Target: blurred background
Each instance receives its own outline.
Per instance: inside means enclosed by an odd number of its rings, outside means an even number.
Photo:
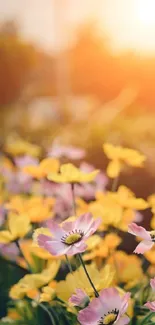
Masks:
[[[155,192],[155,94],[155,0],[25,0],[0,0],[0,145],[3,150],[4,143],[21,138],[40,145],[45,148],[51,145],[53,141],[62,144],[69,144],[86,148],[88,153],[87,160],[99,167],[104,168],[107,162],[103,157],[102,146],[103,142],[109,142],[134,148],[139,150],[147,156],[147,163],[146,170],[136,172],[132,178],[128,175],[122,181],[137,192],[139,196],[145,196]]]

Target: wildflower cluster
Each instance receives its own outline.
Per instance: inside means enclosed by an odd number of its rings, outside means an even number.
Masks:
[[[95,325],[123,325],[127,324],[138,325],[154,324],[155,317],[155,193],[146,199],[138,198],[128,187],[120,184],[119,176],[129,168],[143,168],[146,160],[145,156],[136,150],[114,146],[110,144],[103,144],[103,150],[109,161],[106,174],[83,161],[85,154],[84,150],[75,148],[55,145],[44,155],[41,148],[21,140],[14,143],[7,144],[0,160],[1,177],[0,182],[0,246],[1,262],[8,265],[9,274],[19,274],[18,280],[13,277],[12,285],[9,289],[7,301],[6,315],[0,320],[0,324],[39,324],[64,325],[68,324]],[[149,208],[152,215],[149,231],[140,225],[143,220],[143,212]],[[132,234],[139,243],[132,254],[130,247],[134,245]],[[129,254],[125,250],[124,241],[127,237]]]

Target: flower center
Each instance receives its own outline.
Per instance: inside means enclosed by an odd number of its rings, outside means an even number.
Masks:
[[[72,233],[74,234],[70,234],[69,237],[68,235],[64,241],[67,245],[71,245],[75,243],[76,243],[81,240],[82,236],[83,235],[76,233]]]
[[[154,230],[150,232],[150,235],[153,242],[155,242],[155,230]]]
[[[115,309],[115,310],[110,311],[112,312],[108,312],[108,314],[104,315],[99,322],[98,325],[113,325],[117,318],[119,311]]]
[[[113,313],[109,313],[111,314],[106,315],[104,318],[103,324],[106,325],[112,325],[116,319],[117,317],[117,315]]]
[[[68,236],[65,240],[65,243],[69,245],[73,244],[79,241],[80,240],[82,236],[79,234],[75,234],[77,233],[73,234],[72,234]]]

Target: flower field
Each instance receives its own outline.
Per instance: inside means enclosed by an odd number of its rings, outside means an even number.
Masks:
[[[113,325],[123,325],[127,324],[138,325],[155,324],[155,250],[154,246],[155,238],[155,193],[145,198],[137,197],[128,187],[121,183],[121,176],[128,170],[143,169],[147,159],[142,153],[133,149],[117,146],[107,143],[103,144],[103,154],[108,158],[108,164],[106,170],[100,170],[87,163],[85,150],[71,146],[55,145],[43,151],[41,147],[20,139],[15,142],[8,143],[1,152],[0,165],[1,172],[0,183],[0,260],[1,266],[0,275],[1,287],[0,302],[1,324],[42,325]],[[147,220],[148,229],[142,227],[146,210],[151,212],[151,220]]]

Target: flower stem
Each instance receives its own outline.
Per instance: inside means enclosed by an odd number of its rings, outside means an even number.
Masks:
[[[111,191],[113,192],[116,192],[117,190],[119,180],[119,176],[121,175],[119,175],[113,180],[112,187]]]
[[[48,314],[51,321],[51,323],[52,325],[56,325],[55,320],[53,316],[49,311],[47,307],[46,309],[46,306],[41,303],[39,303],[39,305],[45,312],[46,310],[47,315]]]
[[[73,211],[75,217],[76,215],[76,203],[75,196],[74,183],[71,183],[72,199],[73,205]]]
[[[141,323],[141,325],[145,325],[148,323],[146,323],[149,319],[150,321],[150,319],[154,314],[154,312],[150,312],[146,317],[144,317]]]
[[[72,267],[67,255],[65,253],[66,262],[67,262],[70,273],[73,273]]]
[[[18,240],[15,241],[15,242],[17,246],[17,248],[18,248],[21,255],[24,259],[27,265],[28,270],[31,272],[31,267],[27,260],[26,259],[23,253]]]
[[[82,255],[80,254],[78,254],[79,259],[81,264],[83,268],[90,283],[90,284],[92,287],[94,291],[96,297],[99,297],[99,294],[96,289],[91,279],[87,270],[84,262],[82,258]]]

